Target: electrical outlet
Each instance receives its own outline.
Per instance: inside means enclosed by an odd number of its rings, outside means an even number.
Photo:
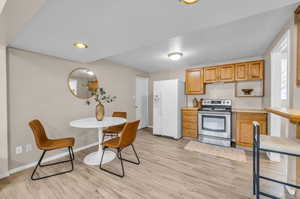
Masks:
[[[17,146],[16,149],[16,154],[18,154],[22,153],[22,146]]]
[[[32,145],[30,144],[26,144],[26,152],[28,152],[32,151]]]

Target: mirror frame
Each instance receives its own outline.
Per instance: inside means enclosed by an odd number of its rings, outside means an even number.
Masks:
[[[72,95],[77,98],[85,100],[87,100],[93,97],[94,96],[91,96],[87,98],[80,97],[75,95],[72,90],[69,83],[71,78],[70,78],[72,73],[78,70],[87,70],[92,71],[95,75],[98,82],[98,86],[99,88],[99,83],[98,78],[95,73],[95,72],[89,69],[90,68],[78,67],[80,68],[76,68],[71,71],[68,76],[67,81],[68,88]]]

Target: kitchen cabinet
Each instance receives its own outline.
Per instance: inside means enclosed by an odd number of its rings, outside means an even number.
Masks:
[[[204,83],[213,83],[218,81],[218,67],[205,67],[204,70]]]
[[[230,64],[228,65],[219,66],[218,68],[218,72],[219,76],[218,81],[225,82],[231,82],[235,81],[235,65],[233,64]]]
[[[262,61],[257,61],[253,62],[249,62],[248,67],[248,80],[263,80],[264,78],[264,62]]]
[[[235,65],[235,80],[238,81],[243,81],[248,80],[248,64],[246,63],[239,63]]]
[[[267,134],[267,113],[261,113],[251,112],[253,113],[247,112],[237,112],[236,115],[236,145],[247,147],[251,147],[253,143],[253,121],[258,121],[261,126],[261,134]]]
[[[229,64],[227,65],[218,66],[208,67],[204,68],[204,82],[206,83],[225,82],[231,82],[235,81],[235,65],[233,64]]]
[[[264,63],[263,59],[258,61],[239,63],[235,65],[235,80],[238,81],[246,81],[263,80],[264,78]]]
[[[186,70],[186,74],[185,91],[186,94],[192,94],[190,95],[197,94],[205,94],[204,77],[204,75],[203,68],[197,68],[195,69],[190,69]]]
[[[184,137],[198,138],[198,108],[185,108],[183,109],[182,110],[182,133]]]

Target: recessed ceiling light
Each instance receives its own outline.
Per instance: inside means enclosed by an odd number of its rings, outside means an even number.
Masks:
[[[173,53],[169,53],[168,56],[171,60],[176,61],[180,59],[183,55],[183,53],[179,52],[171,52]]]
[[[77,42],[72,45],[74,46],[81,49],[84,48],[88,48],[88,45],[80,42]]]
[[[181,3],[188,4],[188,5],[193,4],[198,2],[198,0],[179,0]]]

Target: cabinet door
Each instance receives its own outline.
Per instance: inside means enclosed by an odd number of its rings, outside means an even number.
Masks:
[[[235,67],[235,80],[237,81],[241,81],[248,80],[248,64],[246,63],[238,63],[240,64],[236,64]]]
[[[238,114],[237,116],[236,131],[237,135],[236,136],[236,144],[241,146],[250,147],[252,146],[253,142],[253,121],[257,121],[260,124],[261,128],[261,134],[267,134],[267,125],[266,114]]]
[[[249,62],[248,67],[249,68],[248,71],[248,80],[263,80],[264,78],[264,62],[262,61],[257,61],[253,62]]]
[[[201,68],[197,69],[194,69],[186,70],[186,94],[204,94],[205,92],[204,83],[204,79],[203,74],[204,76],[203,69]]]
[[[231,82],[235,80],[235,65],[231,64],[230,65],[226,65],[220,66],[218,67],[219,73],[218,71],[219,77],[219,81],[226,82]]]
[[[204,83],[213,83],[218,81],[218,67],[208,67],[204,68]]]

